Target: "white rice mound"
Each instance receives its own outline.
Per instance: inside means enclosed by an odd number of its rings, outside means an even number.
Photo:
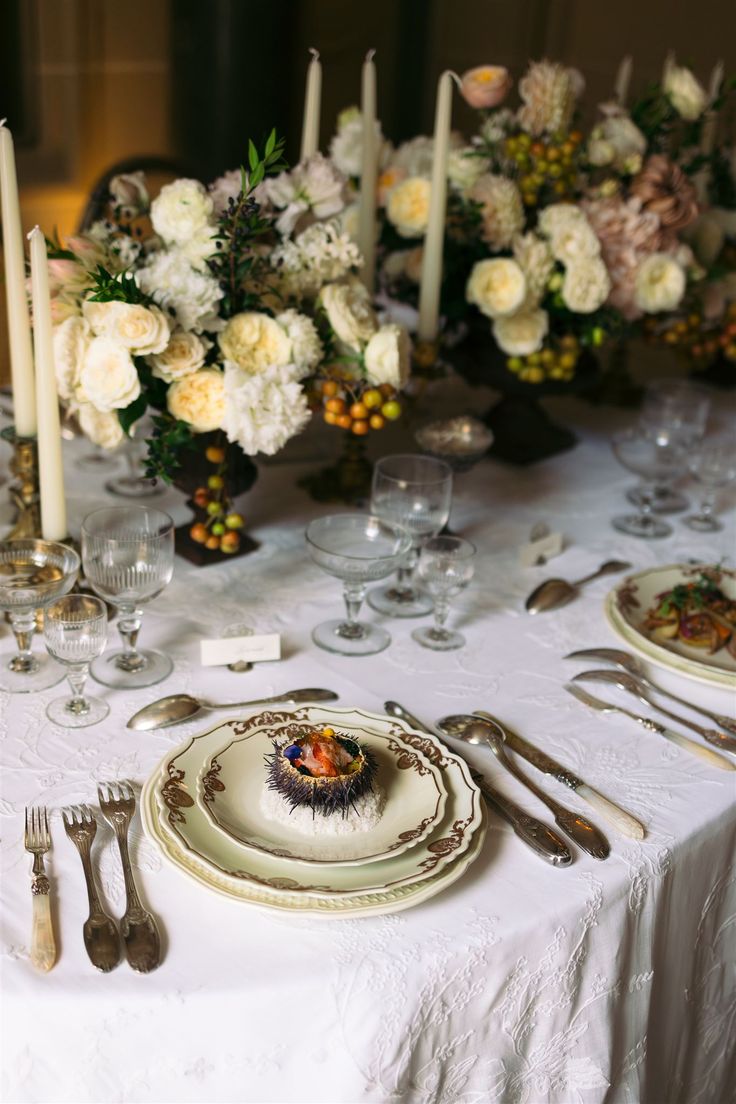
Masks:
[[[328,838],[366,832],[376,827],[381,818],[386,802],[386,792],[374,782],[373,789],[356,800],[344,817],[339,812],[326,816],[306,806],[297,806],[293,811],[285,798],[277,791],[264,786],[260,798],[260,811],[265,818],[295,830],[307,837]]]

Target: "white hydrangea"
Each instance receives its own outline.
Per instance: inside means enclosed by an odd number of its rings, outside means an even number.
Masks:
[[[527,289],[527,297],[524,308],[528,310],[538,306],[546,293],[548,282],[554,267],[554,262],[548,243],[532,232],[515,237],[512,246],[514,258],[522,270],[526,279]]]
[[[296,378],[300,379],[312,373],[324,356],[324,350],[315,325],[311,318],[294,309],[290,309],[278,315],[276,321],[286,332],[291,342],[292,348],[292,357],[296,373]]]
[[[225,362],[225,408],[223,427],[230,441],[238,443],[247,455],[263,454],[273,455],[282,448],[291,437],[301,432],[309,420],[310,414],[303,389],[294,377],[294,366],[269,368],[255,375],[243,371],[235,365]]]
[[[550,327],[547,311],[538,310],[521,311],[511,316],[495,318],[492,329],[495,339],[501,350],[509,356],[527,356],[540,350]]]
[[[686,276],[682,267],[670,256],[664,253],[653,253],[643,261],[636,272],[635,281],[635,303],[643,311],[650,313],[673,310],[678,306],[684,294],[686,285]]]
[[[181,328],[198,333],[221,330],[223,323],[218,316],[218,304],[224,293],[216,280],[207,273],[195,270],[180,250],[169,250],[151,255],[137,273],[137,280],[142,290],[153,298],[162,308],[173,311]]]
[[[263,193],[274,207],[282,211],[276,222],[277,229],[284,235],[291,234],[300,218],[310,212],[318,219],[326,219],[339,213],[344,205],[345,178],[323,154],[317,153],[291,170],[265,180],[260,187]]]
[[[166,244],[184,245],[192,238],[213,224],[213,201],[202,184],[197,180],[182,178],[164,186],[151,206],[151,220],[155,231]]]
[[[605,265],[599,256],[590,258],[583,258],[568,265],[566,269],[561,292],[564,303],[571,311],[584,314],[593,312],[603,305],[611,290],[611,280]]]

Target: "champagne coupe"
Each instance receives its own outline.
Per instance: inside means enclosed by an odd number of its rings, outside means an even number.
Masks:
[[[118,626],[123,646],[97,658],[91,665],[92,676],[102,684],[116,688],[127,689],[152,685],[164,679],[172,670],[172,661],[166,654],[149,649],[137,649],[137,643],[143,612],[142,606],[159,595],[169,582],[173,574],[174,528],[171,518],[163,511],[142,506],[97,509],[85,518],[82,527],[82,554],[85,576],[95,593],[118,608]]]
[[[707,426],[711,405],[711,398],[705,387],[687,380],[665,379],[656,381],[647,386],[639,423],[642,429],[661,446],[674,443],[690,449],[703,439]],[[687,497],[672,486],[672,480],[664,481],[660,480],[652,485],[652,511],[658,514],[676,513],[686,509],[689,505]],[[642,506],[641,491],[638,487],[627,492],[627,498],[635,505]]]
[[[357,620],[365,594],[366,583],[385,578],[395,571],[410,547],[410,538],[406,532],[374,516],[359,514],[330,515],[311,522],[306,531],[306,539],[310,555],[314,562],[327,573],[343,581],[347,619],[324,621],[313,630],[312,639],[321,648],[341,655],[367,655],[383,651],[391,642],[390,634],[382,628]]]
[[[645,539],[663,538],[672,534],[672,528],[660,519],[653,516],[654,486],[661,484],[667,484],[679,478],[686,471],[686,459],[684,446],[671,440],[661,445],[640,426],[615,434],[612,444],[614,453],[621,464],[630,471],[640,476],[642,480],[639,491],[640,513],[618,516],[612,519],[613,527],[623,533]]]
[[[102,700],[84,695],[84,687],[88,675],[90,661],[102,654],[106,643],[108,614],[107,607],[99,598],[83,594],[68,594],[46,608],[44,620],[44,636],[48,652],[66,668],[67,679],[72,689],[72,697],[52,700],[46,711],[50,720],[63,727],[78,728],[98,723],[109,714],[109,705]]]
[[[416,629],[412,633],[413,639],[423,646],[435,650],[451,650],[465,646],[466,640],[461,633],[449,630],[445,627],[451,600],[466,587],[473,577],[475,548],[469,541],[453,536],[438,536],[426,540],[419,553],[418,575],[434,599],[434,625]]]
[[[375,464],[371,503],[372,513],[389,524],[405,530],[411,538],[409,553],[399,568],[397,584],[371,590],[367,601],[373,609],[390,616],[407,617],[423,616],[432,611],[431,598],[413,585],[413,578],[422,542],[429,537],[437,535],[447,522],[450,511],[452,492],[452,470],[446,462],[429,456],[408,454],[384,457]]]
[[[33,539],[20,539],[0,543],[0,610],[8,614],[17,645],[17,652],[10,654],[6,652],[0,656],[0,689],[12,693],[42,691],[61,682],[64,677],[64,669],[47,655],[33,653],[31,649],[32,637],[36,627],[36,612],[70,591],[76,580],[80,565],[79,557],[71,548],[59,543]]]
[[[732,438],[724,435],[707,440],[691,454],[689,461],[689,470],[694,479],[704,487],[699,512],[684,519],[685,524],[691,529],[701,532],[714,532],[722,529],[723,525],[714,515],[717,490],[736,479],[736,444]]]

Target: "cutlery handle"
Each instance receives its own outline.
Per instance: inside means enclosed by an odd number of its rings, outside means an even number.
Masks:
[[[49,892],[49,884],[44,874],[34,879],[32,886],[33,901],[32,922],[31,953],[31,961],[35,968],[43,972],[48,972],[53,966],[56,960],[56,946],[52,923]]]
[[[645,835],[645,828],[639,821],[584,782],[574,788],[578,796],[585,800],[622,834],[635,839],[643,839]]]
[[[727,716],[711,711],[706,708],[685,699],[663,688],[650,680],[641,680],[649,688],[659,694],[700,714],[730,734],[736,735],[736,722]]]
[[[492,809],[508,821],[517,837],[525,843],[541,858],[555,866],[568,866],[572,861],[572,855],[566,843],[549,827],[543,822],[525,812],[513,802],[493,789],[481,779],[474,775],[484,797]]]
[[[656,730],[667,739],[684,750],[702,759],[713,767],[731,771],[736,770],[736,765],[718,753],[707,748],[671,729],[659,725]]]

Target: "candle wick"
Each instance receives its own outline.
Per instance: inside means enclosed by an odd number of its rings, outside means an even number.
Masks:
[[[308,52],[309,52],[313,60],[315,61],[319,60],[320,56],[319,52],[316,48],[310,47]]]
[[[31,241],[36,234],[41,232],[38,223],[32,230],[27,233],[27,240]]]
[[[368,62],[372,61],[376,54],[375,48],[370,48],[367,52],[365,56],[365,61]]]

